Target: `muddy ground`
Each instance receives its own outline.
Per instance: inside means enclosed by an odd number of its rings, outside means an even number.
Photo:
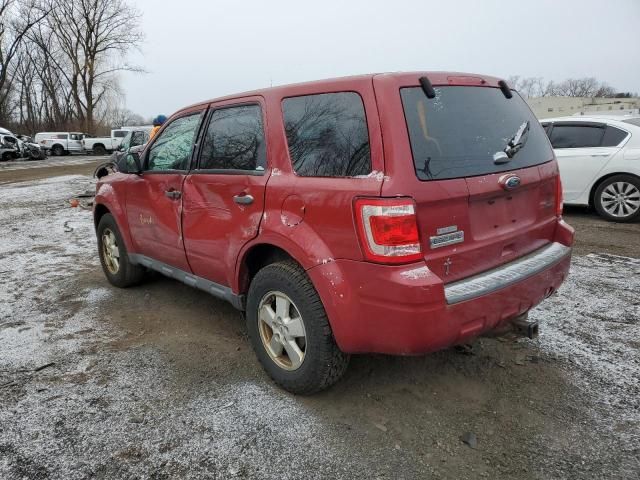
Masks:
[[[140,287],[120,291],[107,284],[98,264],[90,212],[69,208],[67,197],[91,187],[92,164],[0,172],[0,479],[229,478],[477,479],[639,478],[640,463],[640,224],[622,225],[607,223],[584,209],[567,209],[566,220],[577,228],[578,240],[571,275],[561,290],[531,313],[542,325],[537,341],[509,338],[477,340],[469,349],[452,349],[424,357],[402,358],[373,355],[354,356],[345,379],[329,391],[310,397],[295,397],[275,387],[260,367],[250,347],[242,319],[231,306],[181,284],[154,275]],[[460,438],[471,433],[478,439],[473,449]]]

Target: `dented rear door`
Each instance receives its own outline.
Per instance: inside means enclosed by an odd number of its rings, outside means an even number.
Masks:
[[[188,261],[194,274],[224,286],[230,286],[234,272],[235,262],[242,247],[257,235],[264,208],[265,186],[269,176],[266,167],[266,145],[264,133],[264,105],[261,97],[249,97],[243,99],[212,104],[198,146],[198,161],[183,185],[183,219],[184,245]]]

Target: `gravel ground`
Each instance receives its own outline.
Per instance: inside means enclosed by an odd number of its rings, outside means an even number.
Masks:
[[[312,397],[295,397],[276,388],[261,370],[248,343],[242,318],[231,306],[175,282],[155,275],[140,287],[121,291],[110,286],[99,269],[90,212],[69,208],[67,198],[92,186],[86,175],[68,175],[43,179],[35,169],[33,181],[9,183],[25,177],[0,177],[0,346],[0,479],[169,478],[453,478],[457,479],[638,478],[640,470],[640,225],[611,225],[582,210],[569,211],[567,220],[578,227],[578,244],[570,277],[560,291],[531,313],[542,325],[537,341],[516,338],[480,339],[467,349],[453,349],[423,357],[405,358],[370,355],[354,357],[345,379],[332,389]],[[474,449],[460,440],[464,436],[478,439]]]

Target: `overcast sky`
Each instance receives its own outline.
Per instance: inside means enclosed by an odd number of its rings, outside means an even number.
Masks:
[[[559,81],[571,77],[594,76],[623,91],[640,91],[640,0],[394,0],[380,1],[322,0],[313,2],[268,0],[222,1],[182,0],[171,2],[152,0],[131,0],[142,13],[141,25],[147,37],[140,54],[132,55],[131,60],[147,70],[146,74],[123,74],[122,82],[128,108],[147,117],[163,113],[167,115],[188,104],[215,97],[273,85],[370,72],[432,70],[449,70],[482,73],[505,77],[512,75],[539,76]]]

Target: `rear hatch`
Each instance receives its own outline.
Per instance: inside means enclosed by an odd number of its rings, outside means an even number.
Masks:
[[[557,216],[556,207],[558,172],[551,147],[542,127],[522,98],[515,91],[509,99],[509,90],[487,86],[465,85],[446,85],[434,87],[435,97],[429,99],[421,86],[400,88],[400,95],[405,118],[417,182],[410,182],[407,194],[415,200],[422,252],[429,268],[447,283],[467,277],[513,260],[549,243],[553,238]],[[397,186],[391,191],[383,188],[383,194],[398,194]]]

